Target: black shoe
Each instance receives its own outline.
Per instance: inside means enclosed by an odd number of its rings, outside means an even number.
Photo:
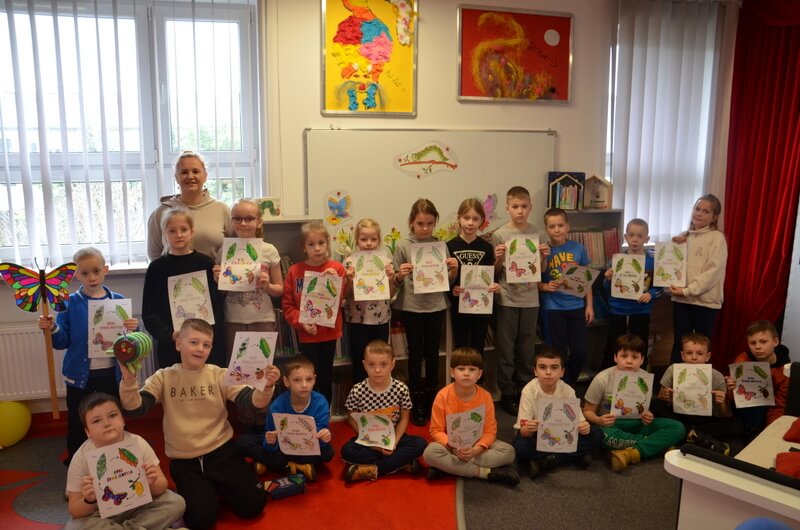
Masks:
[[[501,396],[500,405],[507,413],[516,418],[518,411],[518,402],[516,397],[511,395]]]
[[[447,476],[447,473],[434,467],[429,467],[427,471],[426,478],[429,481],[433,481]]]
[[[724,442],[721,442],[708,435],[700,433],[697,433],[693,442],[689,442],[726,456],[730,455],[730,445]]]
[[[586,469],[590,467],[592,462],[592,457],[591,453],[586,453],[578,457],[577,465],[579,468]]]
[[[519,484],[519,475],[517,471],[513,466],[508,465],[491,469],[488,475],[488,481],[493,482],[500,483],[512,486]]]
[[[538,461],[530,460],[528,467],[528,475],[531,480],[535,479],[541,474],[542,470],[540,465]]]
[[[414,405],[412,409],[411,416],[411,421],[413,425],[420,426],[425,426],[427,422],[425,411],[423,407]]]
[[[542,472],[550,471],[556,468],[558,460],[555,454],[550,454],[540,461],[540,465]]]

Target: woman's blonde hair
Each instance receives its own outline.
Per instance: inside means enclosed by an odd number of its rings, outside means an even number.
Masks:
[[[174,166],[174,175],[177,177],[180,161],[186,158],[195,158],[202,164],[203,170],[207,172],[207,167],[205,158],[199,153],[191,150],[183,150],[180,154],[175,161]]]

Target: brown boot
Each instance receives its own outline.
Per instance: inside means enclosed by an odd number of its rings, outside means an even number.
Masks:
[[[367,465],[351,464],[346,469],[344,477],[346,482],[351,482],[363,480],[368,480],[373,481],[378,479],[378,472],[377,465]]]
[[[299,473],[303,474],[308,482],[312,482],[316,480],[316,472],[314,464],[309,463],[305,464],[301,464],[290,461],[288,464],[291,474]]]
[[[616,450],[609,451],[609,457],[612,469],[615,472],[620,472],[630,464],[635,464],[641,462],[641,456],[638,450],[632,447]]]
[[[253,463],[253,467],[257,475],[261,476],[267,472],[267,469],[265,465],[260,462],[254,461]]]

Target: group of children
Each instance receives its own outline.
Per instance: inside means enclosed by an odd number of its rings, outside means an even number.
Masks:
[[[329,427],[333,357],[345,321],[348,325],[354,384],[344,405],[348,412],[380,412],[390,416],[398,442],[393,450],[367,448],[350,439],[342,448],[347,481],[371,479],[403,469],[416,472],[421,455],[433,479],[442,472],[515,485],[519,479],[515,459],[532,478],[560,463],[573,462],[585,467],[598,447],[609,449],[614,471],[658,454],[686,438],[726,452],[726,439],[745,431],[752,435],[781,412],[788,382],[778,367],[789,358],[771,324],[757,323],[747,329],[750,351],[741,358],[771,362],[776,391],[776,409],[731,413],[731,380],[714,373],[714,417],[701,419],[670,414],[672,370],[666,371],[653,406],[637,420],[616,418],[610,411],[611,386],[617,371],[639,372],[646,358],[650,311],[658,291],[652,288],[653,259],[643,248],[649,239],[646,222],[635,218],[625,228],[629,254],[646,254],[646,284],[638,301],[611,300],[608,366],[589,385],[578,427],[578,452],[558,455],[535,450],[538,425],[537,397],[572,397],[588,351],[587,325],[595,319],[591,289],[583,299],[562,292],[562,271],[574,265],[589,265],[585,247],[569,239],[568,213],[554,207],[543,215],[548,241],[541,244],[542,282],[508,283],[505,269],[506,243],[516,235],[537,233],[528,220],[532,207],[529,192],[519,186],[509,189],[505,202],[510,221],[494,231],[488,241],[478,234],[486,216],[479,200],[465,199],[458,210],[459,235],[447,243],[446,265],[451,285],[450,293],[414,293],[410,244],[433,241],[439,214],[432,202],[421,198],[413,204],[408,220],[410,233],[385,260],[391,299],[355,302],[352,291],[353,263],[331,260],[330,235],[322,223],[311,222],[301,227],[305,261],[293,265],[282,279],[277,249],[265,242],[260,249],[256,292],[220,294],[215,285],[221,271],[215,260],[192,249],[193,221],[190,211],[177,208],[163,214],[160,224],[167,243],[165,254],[149,264],[141,307],[145,326],[155,340],[160,368],[139,390],[135,375],[107,359],[87,358],[87,299],[121,298],[102,285],[108,269],[100,252],[87,248],[74,255],[81,288],[70,296],[68,310],[54,319],[40,318],[41,329],[53,328],[55,347],[66,349],[63,372],[68,385],[68,462],[74,461],[84,442],[98,447],[121,439],[95,436],[87,423],[96,407],[114,408],[117,394],[126,413],[143,413],[159,402],[164,407],[164,432],[171,475],[186,506],[185,523],[192,528],[206,528],[215,521],[221,498],[239,516],[251,517],[262,511],[267,499],[253,466],[244,463],[243,452],[257,464],[279,472],[303,473],[310,481],[316,477],[315,466],[334,457]],[[689,231],[675,238],[690,245],[686,287],[664,288],[672,295],[679,357],[672,362],[708,363],[711,331],[721,303],[726,254],[724,237],[715,227],[722,206],[712,194],[696,202]],[[301,356],[286,362],[282,378],[276,366],[266,370],[267,386],[263,393],[246,385],[224,385],[222,380],[235,331],[270,331],[276,329],[272,297],[281,297],[285,319],[297,330]],[[484,343],[492,315],[461,315],[457,310],[462,265],[494,265],[497,280],[488,289],[496,294],[494,323],[500,405],[516,419],[513,444],[498,440],[493,400],[481,386]],[[343,307],[332,328],[299,322],[303,275],[307,271],[340,276],[344,283]],[[190,317],[179,330],[173,329],[167,289],[169,276],[205,270],[216,326]],[[272,413],[309,414],[316,419],[321,455],[288,458],[279,450]],[[484,406],[483,434],[471,448],[457,450],[447,442],[446,416]],[[408,386],[391,376],[395,358],[388,343],[391,318],[402,319],[408,342]],[[243,198],[230,209],[236,237],[262,238],[258,204]],[[447,309],[451,306],[455,347],[449,369],[453,383],[439,389],[439,343]],[[241,416],[264,420],[265,426],[234,441],[224,402],[233,400]],[[379,225],[369,218],[355,225],[354,237],[358,250],[377,250],[383,244]],[[86,508],[94,500],[80,480],[68,483],[71,515],[77,520],[97,513]],[[409,421],[424,426],[430,418],[431,443],[405,432]],[[80,401],[98,391],[110,395],[110,400],[80,408]],[[162,492],[160,475],[147,472],[154,492]],[[549,347],[535,346],[539,320]],[[275,384],[281,381],[287,390],[273,399]],[[137,329],[137,319],[127,319],[125,329]]]

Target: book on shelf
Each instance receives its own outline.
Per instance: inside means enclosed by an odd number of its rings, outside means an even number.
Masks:
[[[590,261],[590,267],[597,269],[604,269],[610,261],[614,253],[619,252],[619,240],[618,231],[615,227],[602,230],[573,231],[569,233],[568,238],[579,243],[585,247]]]
[[[585,173],[579,172],[557,172],[553,171],[548,173],[548,207],[552,208],[555,207],[565,210],[576,210],[581,208],[583,199],[583,191],[585,179]]]

